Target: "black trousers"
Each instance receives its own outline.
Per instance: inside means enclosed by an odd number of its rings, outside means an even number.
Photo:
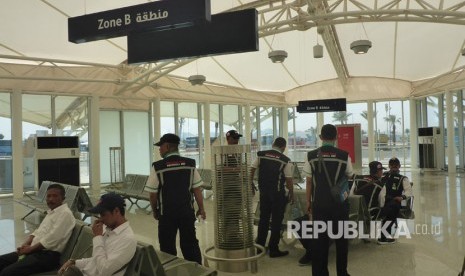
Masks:
[[[329,276],[328,265],[328,253],[330,244],[330,240],[328,234],[328,229],[323,233],[319,233],[318,236],[313,238],[311,247],[312,249],[312,276]],[[320,221],[325,222],[327,226],[330,220],[332,223],[332,233],[336,234],[340,231],[344,231],[344,229],[339,229],[338,222],[341,221],[348,221],[349,215],[349,207],[347,202],[341,206],[335,207],[331,210],[323,210],[316,208],[313,209],[313,221]],[[339,238],[334,240],[336,245],[336,267],[338,276],[344,276],[348,275],[347,271],[348,257],[348,241],[343,235]]]
[[[37,273],[50,271],[58,269],[60,265],[60,253],[54,251],[44,250],[40,251],[27,255],[26,254],[24,258],[18,261],[19,257],[17,253],[15,252],[10,253],[0,256],[0,276],[24,276],[33,274]]]
[[[384,224],[387,223],[390,225],[386,228],[388,233],[392,235],[392,228],[395,224],[396,226],[397,219],[399,216],[401,205],[400,203],[392,199],[393,200],[386,201],[381,211],[381,215],[385,217],[383,220],[382,225],[386,225]],[[381,233],[381,237],[382,239],[387,238],[382,234],[384,233]]]
[[[175,214],[170,213],[162,215],[159,219],[158,230],[158,234],[160,246],[160,250],[173,255],[177,256],[176,243],[176,236],[179,229],[180,241],[180,246],[184,259],[201,264],[202,260],[201,253],[195,230],[195,215],[193,210],[187,212],[182,212]]]
[[[256,243],[260,245],[265,246],[266,241],[270,227],[270,216],[271,218],[271,233],[269,243],[269,251],[277,251],[280,238],[281,234],[281,228],[285,210],[286,202],[286,198],[284,193],[276,193],[270,194],[261,192],[260,197],[260,217],[258,227],[258,231],[257,236]]]
[[[303,221],[309,221],[309,219],[308,215],[303,215],[305,216],[300,217],[294,220],[300,224],[300,227],[297,233],[299,236],[300,237],[299,240],[305,249],[307,254],[310,254],[311,250],[311,239],[305,238],[302,237],[303,231]]]

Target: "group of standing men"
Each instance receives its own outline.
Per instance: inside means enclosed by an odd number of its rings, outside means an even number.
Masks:
[[[339,229],[339,222],[349,221],[349,204],[347,199],[349,192],[345,192],[343,201],[335,200],[331,188],[342,179],[350,179],[354,177],[351,159],[348,153],[335,147],[337,136],[337,130],[334,125],[328,124],[322,127],[320,135],[322,146],[308,153],[304,163],[303,172],[306,179],[307,219],[314,221],[324,222],[327,226],[332,225],[331,233],[337,233],[344,232],[344,229]],[[282,138],[278,138],[274,141],[272,150],[258,152],[256,160],[252,166],[252,177],[257,168],[260,193],[260,218],[256,242],[264,247],[266,239],[271,215],[271,236],[269,242],[269,257],[278,257],[287,255],[288,251],[279,251],[278,246],[279,238],[286,200],[284,189],[284,182],[289,190],[288,200],[293,203],[292,175],[288,158],[283,153],[287,142]],[[383,173],[383,167],[380,162],[374,161],[369,164],[371,176],[367,177],[369,185],[379,185],[380,189],[377,203],[381,214],[384,218],[382,224],[388,224],[386,235],[383,231],[378,241],[379,244],[394,244],[395,240],[391,235],[392,228],[396,222],[401,206],[401,202],[412,195],[411,184],[407,177],[400,174],[400,161],[396,158],[392,158],[389,162],[389,172]],[[311,241],[301,240],[306,250],[306,254],[298,261],[302,264],[312,262],[312,274],[316,276],[323,276],[330,275],[327,266],[330,241],[327,230],[317,236],[312,237]],[[335,239],[336,249],[336,270],[338,276],[347,276],[348,252],[348,239],[343,235]],[[355,193],[363,191],[361,186],[358,190],[354,189]]]
[[[202,180],[196,168],[195,160],[179,156],[180,138],[174,134],[164,134],[156,144],[163,159],[152,164],[150,175],[145,188],[149,193],[154,218],[158,221],[158,232],[161,251],[176,255],[176,234],[180,231],[180,246],[185,259],[201,264],[201,253],[195,231],[196,216],[206,219],[201,190]],[[89,211],[101,214],[92,227],[94,235],[93,244],[93,256],[87,259],[67,261],[60,270],[61,274],[69,270],[72,275],[105,275],[111,270],[113,275],[122,275],[136,248],[132,230],[124,216],[124,199],[114,194],[102,195],[98,205]],[[337,183],[339,179],[354,176],[350,157],[348,153],[335,147],[337,132],[335,125],[326,124],[322,127],[320,137],[322,144],[321,148],[308,152],[304,165],[303,173],[306,178],[307,215],[310,220],[328,222],[338,228],[338,221],[348,221],[349,211],[348,201],[336,202],[331,194],[331,183]],[[289,251],[281,251],[278,247],[282,222],[287,201],[293,203],[293,169],[289,158],[284,155],[286,140],[279,136],[273,141],[272,149],[258,152],[257,157],[251,168],[252,193],[255,194],[254,178],[257,171],[260,194],[260,218],[256,243],[265,247],[271,218],[271,234],[268,245],[270,258],[286,256]],[[50,210],[40,226],[17,251],[0,257],[0,275],[27,275],[33,272],[45,271],[55,268],[59,265],[60,254],[71,234],[74,224],[74,218],[67,205],[63,203],[65,194],[62,185],[50,185],[47,192],[47,202]],[[375,161],[370,163],[370,183],[383,187],[379,194],[379,202],[385,223],[389,223],[388,232],[392,228],[399,213],[401,202],[411,195],[411,186],[407,178],[399,174],[400,162],[396,157],[389,161],[390,172],[383,176],[381,163]],[[312,261],[312,274],[319,276],[329,275],[327,266],[328,260],[329,237],[326,231],[312,240],[302,261]],[[348,240],[343,236],[335,240],[337,255],[336,260],[337,276],[347,276]],[[241,135],[234,130],[227,132],[226,138],[229,145],[237,144]],[[392,243],[396,240],[384,235],[379,240],[380,244]],[[362,186],[350,191],[357,194],[363,191]],[[193,205],[194,198],[198,208],[197,214]],[[322,163],[326,168],[322,170]],[[24,256],[24,260],[17,261]],[[288,190],[287,196],[285,186]]]

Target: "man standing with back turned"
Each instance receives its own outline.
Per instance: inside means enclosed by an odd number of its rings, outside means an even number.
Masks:
[[[160,250],[173,255],[177,255],[176,246],[176,237],[178,229],[180,233],[180,245],[183,255],[186,260],[193,261],[201,264],[201,254],[195,231],[195,223],[196,217],[193,204],[192,195],[193,194],[199,208],[197,215],[200,215],[204,220],[206,217],[201,190],[202,180],[196,168],[195,160],[179,156],[178,148],[181,139],[176,135],[169,133],[162,136],[160,140],[155,145],[159,147],[159,151],[163,159],[152,164],[151,172],[145,188],[150,194],[150,201],[154,217],[158,222],[158,233],[160,246]]]
[[[322,141],[322,147],[309,152],[303,168],[303,172],[306,177],[307,210],[313,222],[322,222],[329,227],[328,221],[332,223],[332,233],[337,234],[344,230],[338,228],[338,222],[348,221],[349,207],[347,200],[341,203],[332,198],[331,187],[346,175],[349,179],[353,174],[351,160],[348,153],[335,147],[335,143],[337,138],[337,130],[335,126],[328,123],[322,127],[320,137]],[[327,267],[329,243],[328,228],[322,233],[318,233],[318,237],[313,237],[312,244],[312,274],[315,276],[328,276],[329,272]],[[337,276],[347,276],[348,245],[348,241],[343,235],[335,240],[336,246],[336,250]],[[324,168],[321,167],[326,165],[326,170],[329,175],[329,182]]]
[[[292,165],[289,158],[283,154],[286,147],[286,140],[281,137],[277,137],[273,143],[271,150],[259,151],[257,154],[257,158],[252,165],[251,174],[251,183],[253,183],[253,178],[256,170],[258,169],[258,181],[260,193],[260,217],[256,242],[264,247],[267,238],[270,222],[271,215],[271,234],[269,242],[269,256],[272,258],[288,255],[289,251],[280,251],[278,247],[283,217],[287,200],[286,198],[284,184],[285,182],[289,192],[289,200],[293,201]]]

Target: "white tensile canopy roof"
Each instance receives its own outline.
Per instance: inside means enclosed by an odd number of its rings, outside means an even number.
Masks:
[[[0,90],[87,96],[97,94],[101,97],[101,108],[148,109],[148,99],[154,98],[206,102],[224,102],[249,104],[291,106],[302,100],[345,97],[350,102],[385,99],[404,99],[423,96],[465,87],[464,58],[461,54],[465,41],[465,1],[451,0],[387,0],[367,1],[345,0],[211,0],[212,14],[238,9],[257,8],[259,15],[259,51],[246,53],[158,62],[133,66],[127,64],[126,37],[76,44],[68,42],[67,19],[71,17],[148,2],[137,0],[90,1],[84,0],[33,0],[27,1],[3,0],[0,11]],[[367,54],[358,55],[350,50],[350,42],[360,39],[369,39],[373,45]],[[281,64],[271,62],[268,58],[270,50],[287,50],[288,58]],[[208,80],[203,86],[192,86],[187,80],[189,75],[204,74]],[[312,48],[317,44],[324,45],[324,58],[315,59]]]

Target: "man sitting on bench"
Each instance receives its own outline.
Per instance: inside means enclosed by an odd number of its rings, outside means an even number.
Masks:
[[[134,236],[133,231],[125,217],[125,202],[122,197],[114,193],[109,193],[101,196],[100,200],[96,206],[88,211],[91,213],[100,214],[99,219],[95,220],[92,226],[94,237],[92,241],[93,246],[92,257],[77,260],[71,259],[66,262],[60,269],[59,274],[69,276],[96,276],[105,275],[120,276],[124,275],[128,264],[136,252],[137,242]],[[107,226],[104,231],[103,225]]]
[[[355,179],[350,192],[350,195],[362,195],[364,198],[367,207],[370,213],[370,217],[375,220],[378,216],[380,211],[380,206],[382,199],[381,192],[383,185],[381,181],[383,174],[383,170],[385,169],[380,162],[376,161],[369,162],[370,175],[363,176],[363,178]]]
[[[41,224],[16,251],[11,253],[0,256],[0,276],[13,275],[28,275],[53,270],[58,268],[60,264],[60,256],[65,247],[75,225],[75,218],[66,203],[62,204],[65,198],[65,189],[60,184],[52,184],[47,188],[46,197],[46,204],[50,208]]]

